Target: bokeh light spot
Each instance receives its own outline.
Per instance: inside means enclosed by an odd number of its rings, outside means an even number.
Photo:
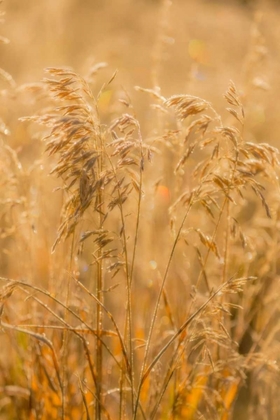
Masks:
[[[157,268],[157,262],[153,260],[152,260],[148,263],[150,264],[150,268],[154,270]]]
[[[156,190],[157,192],[158,197],[166,204],[168,205],[170,201],[170,192],[167,186],[163,185],[159,185]]]
[[[192,39],[189,43],[188,48],[189,56],[195,61],[201,64],[207,64],[208,60],[207,57],[206,44],[202,40],[196,39]]]

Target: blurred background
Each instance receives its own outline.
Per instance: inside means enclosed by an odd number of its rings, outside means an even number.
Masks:
[[[2,9],[6,11],[5,21],[1,28],[2,35],[10,40],[10,45],[1,45],[1,66],[13,76],[17,84],[39,81],[43,76],[43,69],[52,66],[70,66],[84,75],[93,63],[106,61],[109,65],[109,74],[118,69],[117,84],[125,89],[136,98],[133,102],[141,108],[141,95],[134,93],[133,86],[138,85],[149,88],[159,84],[164,95],[179,93],[191,93],[212,101],[219,111],[223,109],[222,97],[231,79],[253,105],[250,109],[249,121],[256,136],[266,136],[268,128],[271,142],[277,142],[274,130],[278,123],[275,101],[279,96],[280,31],[279,20],[280,6],[278,1],[248,1],[180,0],[172,2],[156,0],[59,0],[24,1],[10,0],[2,3]],[[258,88],[252,92],[248,92],[253,85]]]

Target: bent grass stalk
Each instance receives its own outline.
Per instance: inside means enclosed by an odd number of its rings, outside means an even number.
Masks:
[[[135,403],[134,414],[134,419],[136,419],[137,412],[141,391],[141,389],[145,379],[150,371],[151,370],[145,371],[148,357],[151,343],[152,336],[156,320],[160,302],[169,271],[172,259],[184,225],[192,206],[192,201],[190,201],[189,205],[182,220],[181,224],[179,228],[170,254],[165,272],[160,288],[155,305],[154,311],[152,317],[150,327],[146,344],[144,356],[140,375],[140,379],[138,388],[137,393],[137,398]]]
[[[67,412],[66,407],[66,397],[65,392],[67,385],[66,374],[67,358],[68,350],[67,352],[69,333],[68,329],[64,329],[63,333],[62,346],[62,419],[64,420]],[[68,314],[67,308],[69,307],[70,287],[72,268],[74,256],[74,249],[75,229],[72,235],[70,255],[69,268],[69,272],[67,277],[66,294],[64,317],[67,324]]]

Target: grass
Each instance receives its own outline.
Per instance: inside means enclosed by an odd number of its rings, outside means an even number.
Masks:
[[[257,129],[254,103],[258,90],[269,88],[265,72],[265,43],[260,12],[252,19],[250,49],[243,64],[245,85],[241,88],[230,80],[222,101],[214,105],[208,94],[200,95],[204,81],[198,82],[199,73],[207,70],[204,45],[198,38],[189,44],[190,66],[187,94],[169,93],[172,83],[164,73],[170,71],[164,57],[171,43],[170,32],[176,7],[166,0],[159,4],[145,5],[151,14],[161,12],[151,59],[151,88],[137,86],[128,90],[117,82],[122,75],[102,62],[87,66],[84,72],[60,64],[46,69],[43,82],[18,84],[3,70],[4,86],[1,97],[2,105],[14,103],[11,116],[6,123],[4,109],[1,130],[1,255],[0,302],[1,306],[0,419],[189,419],[276,419],[280,416],[276,402],[279,391],[278,255],[279,251],[279,150],[262,136],[263,132],[275,135],[274,127],[262,120],[265,127]],[[237,9],[242,15],[250,10],[233,4],[226,9],[213,5],[214,11]],[[207,6],[201,1],[193,13]],[[136,12],[139,6],[127,6]],[[187,92],[182,83],[181,92]]]

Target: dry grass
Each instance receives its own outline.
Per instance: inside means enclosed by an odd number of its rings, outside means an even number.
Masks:
[[[77,12],[77,20],[70,20],[82,30],[73,47],[65,40],[46,55],[53,67],[47,67],[43,82],[33,83],[25,74],[27,62],[23,63],[22,72],[14,68],[19,84],[3,69],[1,97],[1,251],[0,303],[1,327],[0,384],[0,419],[207,419],[279,419],[280,412],[277,402],[279,391],[279,263],[279,152],[275,143],[279,129],[274,120],[276,88],[271,111],[265,120],[265,105],[270,73],[274,76],[274,62],[268,67],[265,30],[276,6],[271,3],[264,16],[256,9],[233,2],[224,6],[201,1],[191,8],[183,3],[173,4],[168,0],[150,3],[119,0],[115,5],[85,6],[90,16],[107,17],[104,26],[116,28],[117,56],[105,57],[109,53],[110,37],[101,41],[100,58],[110,58],[113,64],[108,66],[104,62],[79,65],[82,54],[84,62],[89,54],[87,43],[81,54],[78,40],[86,36],[83,28],[89,18],[75,3],[47,6],[50,18],[64,24],[62,34],[71,33],[65,20],[71,10]],[[184,41],[176,32],[184,22],[179,18],[189,7],[194,17],[202,11],[232,18],[231,28],[243,21],[241,32],[249,47],[244,59],[233,51],[229,65],[220,61],[215,71],[213,63],[215,52],[194,33],[188,42],[188,61],[178,57]],[[120,43],[133,36],[147,62],[144,72],[132,45],[121,50]],[[237,83],[229,81],[223,98],[218,99],[219,81],[237,79]],[[147,31],[139,38],[133,31],[133,21],[140,28],[146,21]],[[7,8],[9,20],[18,13],[12,1]],[[43,9],[33,6],[30,12],[35,22]],[[225,47],[218,34],[213,43],[224,53]],[[77,63],[62,54],[63,48],[72,55],[78,53]],[[179,40],[179,47],[172,46],[172,29]],[[140,18],[127,19],[122,7],[127,7],[130,14]],[[208,21],[205,15],[201,21],[201,32]],[[97,18],[96,34],[103,32]],[[113,70],[116,63],[121,63],[119,72]],[[159,16],[155,31],[153,16]],[[36,65],[28,77],[36,75]],[[126,61],[130,52],[132,65]],[[77,71],[65,65],[75,65]],[[13,67],[8,57],[7,66]]]

